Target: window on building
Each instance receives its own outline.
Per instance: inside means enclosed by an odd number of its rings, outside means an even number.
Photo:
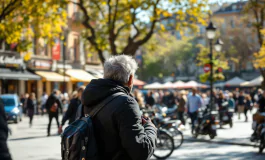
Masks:
[[[235,28],[235,23],[233,19],[230,20],[231,26],[231,28]]]
[[[234,12],[237,8],[237,6],[236,5],[232,5],[232,9]]]
[[[252,71],[253,70],[253,66],[252,62],[248,61],[246,64],[246,70],[248,71]]]
[[[236,70],[236,66],[234,62],[230,62],[229,65],[231,72],[235,72]]]
[[[79,50],[79,41],[76,37],[74,40],[74,49],[73,47],[74,51],[74,61],[80,61]]]

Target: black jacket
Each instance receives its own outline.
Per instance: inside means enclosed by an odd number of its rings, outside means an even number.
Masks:
[[[9,151],[7,146],[8,130],[6,119],[5,111],[4,110],[4,106],[1,99],[0,100],[0,159],[3,160],[11,160],[11,155],[10,157]]]
[[[125,87],[121,84],[115,81],[107,79],[99,79],[97,80],[92,80],[90,84],[86,88],[83,94],[83,102],[86,107],[90,108],[98,104],[103,100],[109,96],[113,94],[118,92],[122,92],[126,94],[118,97],[105,106],[93,119],[94,126],[97,143],[99,147],[100,157],[101,160],[144,160],[149,159],[152,155],[154,151],[157,134],[156,128],[155,128],[149,123],[143,126],[142,123],[141,116],[138,104],[134,98],[130,96],[130,92],[128,87]]]
[[[77,99],[79,98],[75,98],[71,100],[67,110],[62,120],[62,125],[64,125],[67,120],[69,120],[69,124],[70,124],[75,121],[76,115],[77,110],[79,105],[81,104],[81,100]]]
[[[56,114],[60,113],[59,112],[59,108],[60,109],[62,113],[62,104],[61,100],[60,100],[55,96],[57,95],[51,94],[48,98],[46,102],[46,108],[48,113],[50,114],[50,108],[54,105],[52,104],[57,103],[58,107]]]

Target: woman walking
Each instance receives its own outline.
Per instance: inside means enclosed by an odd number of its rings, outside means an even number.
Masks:
[[[248,110],[251,110],[253,106],[253,101],[252,103],[251,96],[249,95],[246,96],[246,101],[244,110],[245,118],[245,122],[249,121],[248,120],[248,118],[247,114]]]
[[[30,119],[29,123],[31,128],[32,125],[32,122],[34,114],[35,105],[36,105],[35,93],[31,93],[27,101],[27,107],[28,115]]]

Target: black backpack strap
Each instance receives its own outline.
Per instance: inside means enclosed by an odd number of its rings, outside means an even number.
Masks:
[[[88,112],[88,115],[92,118],[105,106],[113,100],[118,97],[122,95],[126,95],[126,94],[122,92],[117,92],[119,93],[116,93],[110,96],[105,99],[99,104],[94,107],[93,108],[93,109]],[[85,114],[87,113],[86,110],[84,110]]]
[[[83,106],[81,103],[78,107],[76,114],[76,116],[75,120],[77,120],[81,118],[82,116],[83,118]]]

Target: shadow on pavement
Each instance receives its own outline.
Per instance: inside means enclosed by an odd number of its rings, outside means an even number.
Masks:
[[[46,136],[41,135],[43,136],[38,136],[26,137],[20,138],[8,139],[8,141],[14,141],[27,140],[32,139],[45,138],[50,138]],[[55,137],[60,135],[57,134],[52,134],[54,135],[50,135],[50,137]]]

